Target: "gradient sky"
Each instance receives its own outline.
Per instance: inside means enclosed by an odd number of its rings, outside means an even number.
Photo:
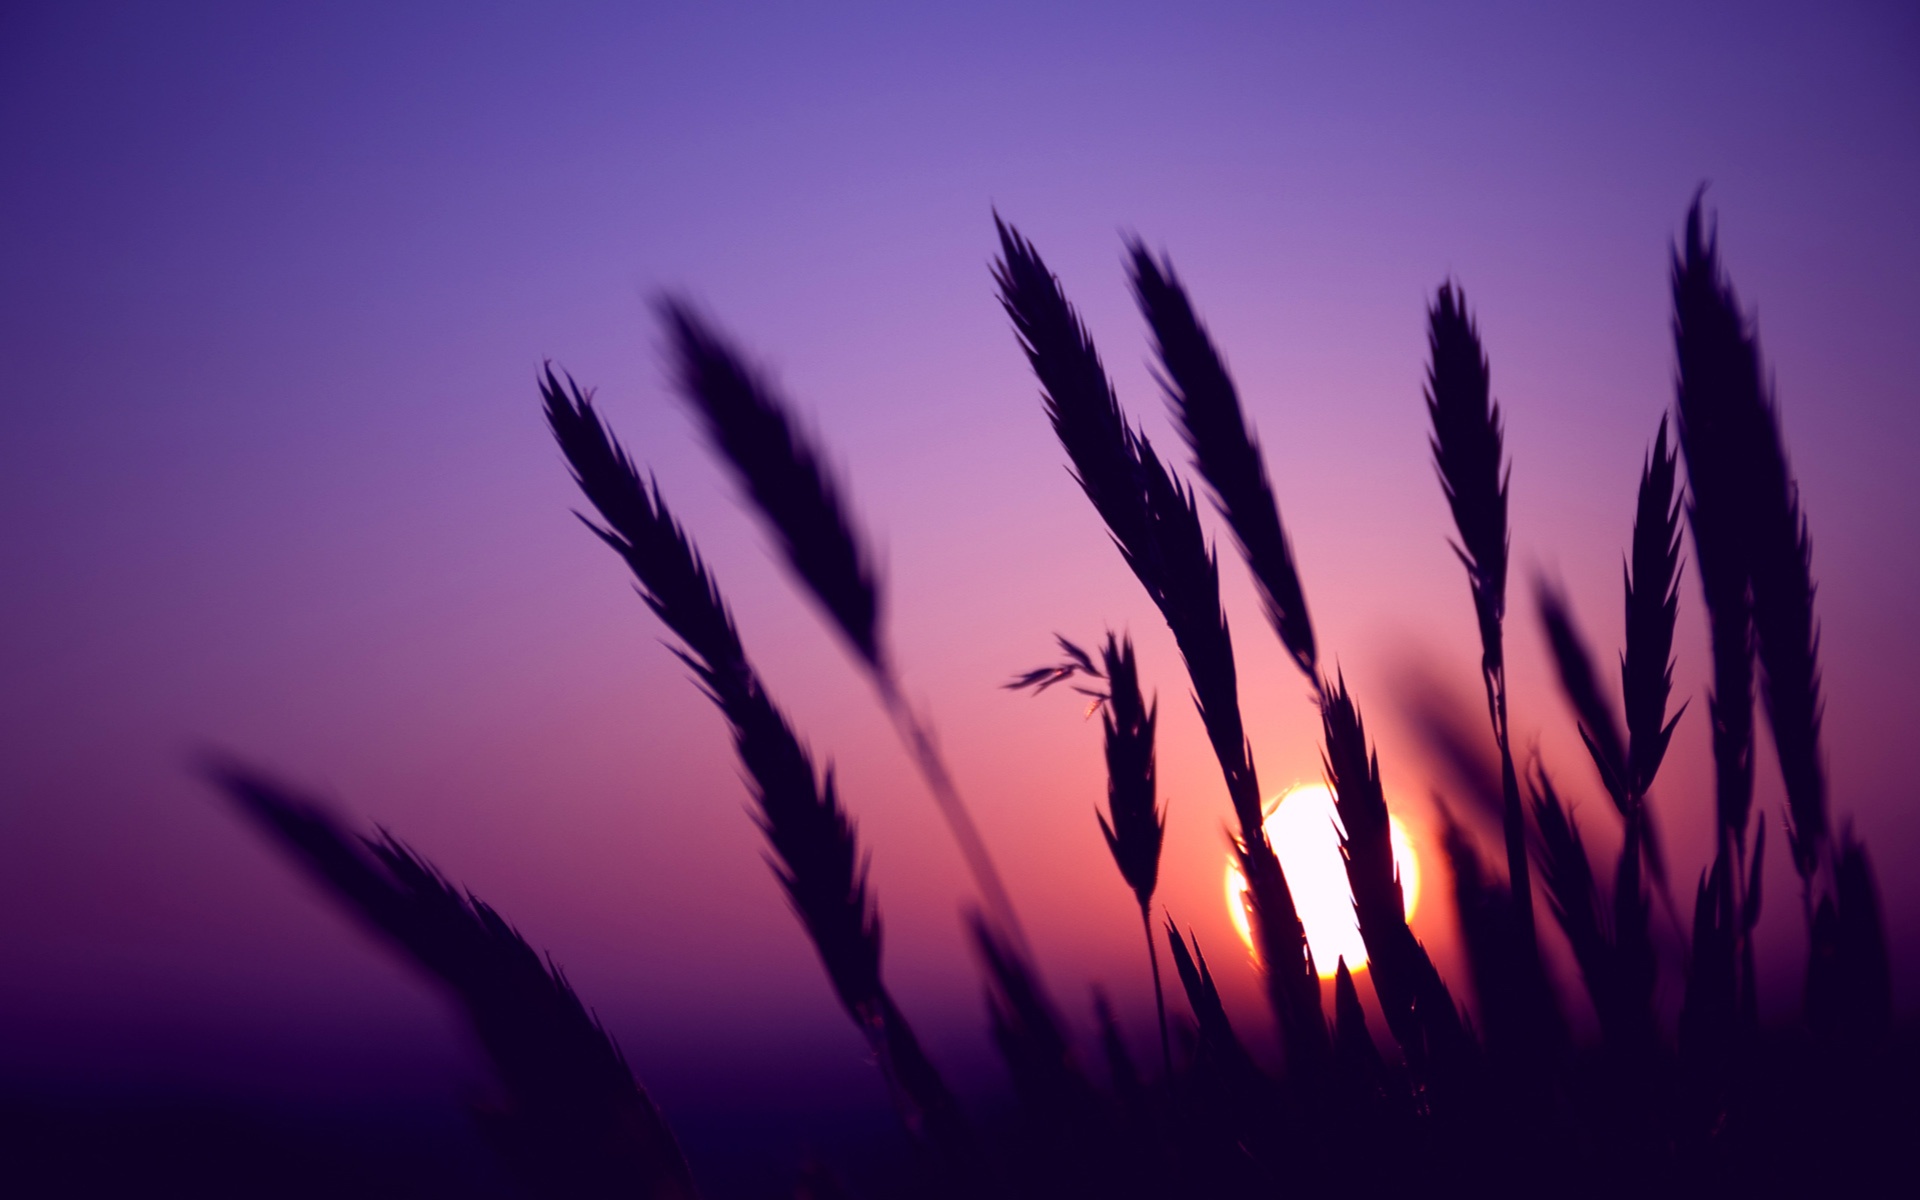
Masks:
[[[216,746],[257,761],[410,841],[550,950],[668,1107],[714,1085],[879,1087],[766,868],[724,734],[611,557],[568,514],[577,499],[538,416],[535,374],[549,357],[588,385],[707,553],[770,685],[838,777],[871,854],[896,994],[949,1063],[984,1046],[978,986],[955,919],[969,895],[957,856],[859,676],[780,571],[664,385],[648,298],[667,288],[694,296],[780,380],[830,448],[887,566],[892,638],[1024,911],[1051,987],[1078,1021],[1099,981],[1145,1045],[1151,1006],[1131,903],[1096,832],[1100,736],[1069,695],[1014,696],[997,685],[1051,655],[1051,635],[1131,630],[1162,708],[1161,781],[1171,812],[1161,899],[1198,934],[1253,1037],[1268,1024],[1219,897],[1229,811],[1167,634],[1070,481],[989,280],[994,208],[1031,235],[1087,318],[1126,404],[1166,452],[1175,450],[1119,264],[1123,231],[1169,251],[1231,364],[1265,448],[1325,651],[1347,674],[1380,747],[1388,795],[1431,849],[1430,777],[1394,699],[1430,673],[1479,711],[1472,613],[1424,440],[1424,303],[1452,275],[1477,312],[1513,454],[1515,734],[1554,764],[1604,845],[1617,835],[1543,662],[1526,586],[1537,570],[1563,580],[1604,662],[1621,638],[1620,566],[1641,459],[1673,394],[1666,256],[1703,181],[1739,295],[1756,311],[1814,541],[1834,814],[1863,834],[1881,874],[1902,1013],[1920,1004],[1920,824],[1911,718],[1920,708],[1916,345],[1920,326],[1920,19],[1902,5],[1531,5],[959,5],[933,16],[894,5],[8,5],[0,16],[0,657],[0,1078],[117,1086],[446,1091],[479,1071],[437,998],[351,928],[191,775],[192,754]],[[1316,718],[1228,549],[1222,560],[1256,759],[1269,792],[1319,775]],[[1703,865],[1710,829],[1703,617],[1688,568],[1675,687],[1694,699],[1656,793],[1682,882]],[[1764,938],[1772,1013],[1793,1010],[1802,961],[1796,882],[1772,854]],[[1417,927],[1464,993],[1437,868]],[[1763,742],[1760,799],[1778,841],[1779,787]]]

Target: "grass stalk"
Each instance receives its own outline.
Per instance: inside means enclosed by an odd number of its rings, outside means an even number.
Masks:
[[[590,1197],[642,1196],[660,1200],[691,1200],[698,1192],[672,1133],[604,1029],[581,1002],[557,967],[545,960],[488,904],[451,886],[437,870],[388,833],[372,839],[350,834],[317,802],[246,768],[224,762],[208,768],[210,777],[254,823],[340,902],[456,998],[504,1086],[505,1107],[476,1113],[513,1175],[533,1194]]]

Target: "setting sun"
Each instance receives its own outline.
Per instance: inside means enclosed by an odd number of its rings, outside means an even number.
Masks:
[[[1358,927],[1340,846],[1341,832],[1332,793],[1323,782],[1297,786],[1278,799],[1262,824],[1291,888],[1317,971],[1322,978],[1333,978],[1343,957],[1351,971],[1364,970],[1368,959]],[[1419,896],[1420,870],[1407,831],[1397,816],[1390,816],[1390,839],[1407,919],[1413,918]],[[1254,947],[1247,909],[1247,884],[1237,862],[1229,855],[1225,886],[1230,916],[1244,943]]]

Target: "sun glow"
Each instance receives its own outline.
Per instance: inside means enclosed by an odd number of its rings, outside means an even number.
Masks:
[[[1352,971],[1364,970],[1368,959],[1358,927],[1339,842],[1345,830],[1340,825],[1331,791],[1322,783],[1300,785],[1277,799],[1262,825],[1286,875],[1319,976],[1333,979],[1341,957]],[[1419,896],[1420,878],[1419,865],[1405,827],[1397,816],[1389,816],[1390,841],[1407,919],[1413,918]],[[1247,884],[1236,860],[1229,854],[1225,884],[1229,914],[1244,943],[1254,949],[1248,911]]]

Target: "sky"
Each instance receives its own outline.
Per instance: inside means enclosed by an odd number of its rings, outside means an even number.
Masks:
[[[1667,266],[1689,202],[1704,184],[1731,277],[1757,321],[1814,545],[1833,813],[1870,847],[1894,944],[1897,1011],[1920,1007],[1920,824],[1909,717],[1920,709],[1914,345],[1920,309],[1920,19],[1900,5],[1050,5],[128,5],[12,3],[0,19],[0,618],[0,1072],[8,1087],[207,1089],[242,1095],[451,1095],[483,1072],[440,999],[328,905],[194,773],[209,749],[244,757],[408,841],[553,955],[671,1116],[749,1087],[771,1106],[839,1089],[864,1113],[885,1097],[768,870],[726,736],[614,560],[570,515],[579,502],[540,420],[535,376],[550,361],[586,386],[707,555],[769,686],[835,776],[871,857],[892,987],[939,1059],[989,1089],[980,989],[959,918],[973,899],[956,851],[861,676],[782,570],[666,384],[654,300],[692,298],[782,385],[837,467],[885,566],[889,636],[1024,915],[1049,988],[1082,1031],[1098,984],[1145,1049],[1153,1010],[1136,915],[1092,819],[1103,792],[1098,726],[1070,694],[1015,695],[999,685],[1054,656],[1052,639],[1129,631],[1161,709],[1160,777],[1170,816],[1159,900],[1200,939],[1248,1036],[1273,1037],[1221,895],[1229,808],[1167,633],[1069,477],[990,281],[995,211],[1030,235],[1086,319],[1129,412],[1179,460],[1120,263],[1126,233],[1169,254],[1228,360],[1263,445],[1323,648],[1354,689],[1435,897],[1444,895],[1427,764],[1403,699],[1434,680],[1479,714],[1472,609],[1425,444],[1425,304],[1452,278],[1477,314],[1512,459],[1515,744],[1554,767],[1603,847],[1618,837],[1550,675],[1528,594],[1537,575],[1563,582],[1603,665],[1621,644],[1620,574],[1640,465],[1674,390]],[[1320,778],[1317,719],[1226,540],[1220,554],[1255,758],[1267,792]],[[1682,585],[1675,693],[1692,701],[1654,796],[1687,897],[1711,832],[1704,619],[1690,566]],[[1763,1011],[1790,1020],[1805,960],[1796,882],[1778,853],[1767,872]],[[1464,993],[1448,905],[1425,900],[1414,927]],[[1763,739],[1759,799],[1780,850],[1780,787]],[[1662,1003],[1678,1003],[1678,960],[1667,956]]]

